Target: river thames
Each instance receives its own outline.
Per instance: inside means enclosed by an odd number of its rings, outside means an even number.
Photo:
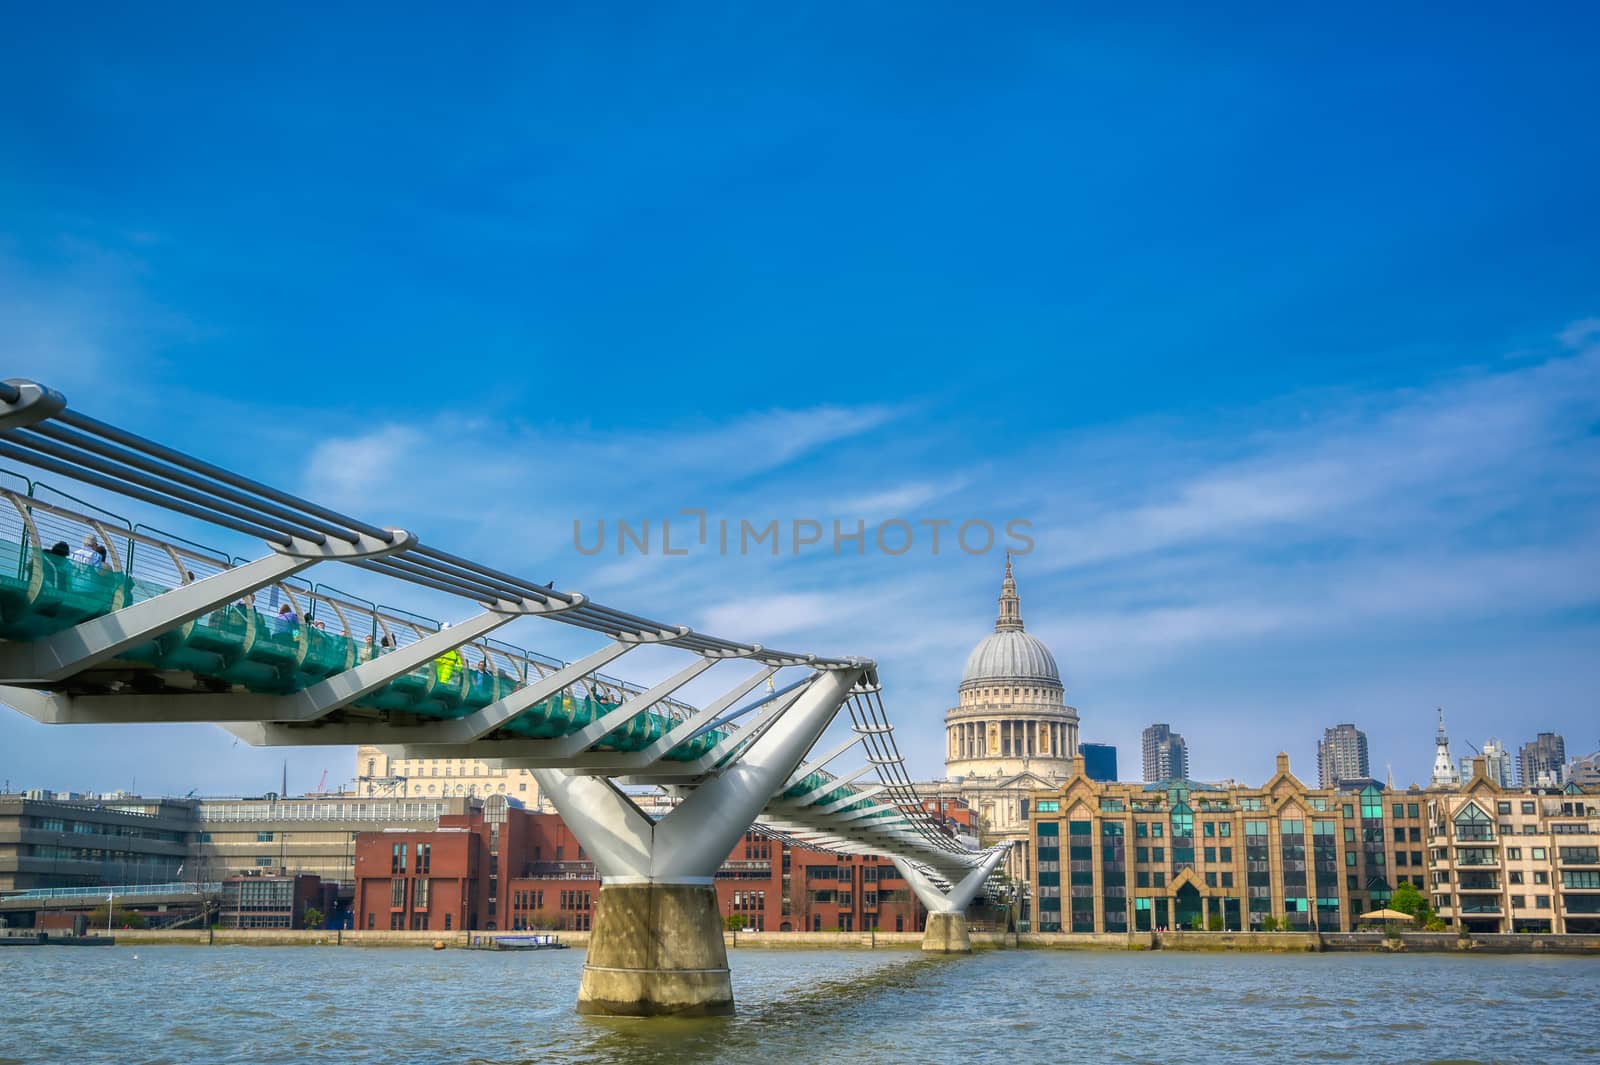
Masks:
[[[1011,951],[929,959],[909,951],[732,951],[737,1017],[689,1021],[580,1018],[572,1011],[583,951],[526,954],[398,949],[221,947],[78,949],[43,947],[0,952],[0,1063],[124,1063],[575,1062],[640,1063],[791,1061],[962,1062],[1461,1061],[1545,1061],[1600,1058],[1600,960],[1583,958]]]

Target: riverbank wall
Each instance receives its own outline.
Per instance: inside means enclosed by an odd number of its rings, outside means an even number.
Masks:
[[[1572,954],[1600,956],[1600,935],[1486,934],[1463,937],[1453,933],[1409,932],[1392,936],[1379,933],[1256,932],[1070,933],[1023,933],[971,932],[974,950],[1007,949],[1307,953],[1330,952],[1532,954]],[[324,946],[425,948],[442,942],[447,949],[466,946],[470,936],[484,937],[498,933],[485,932],[274,930],[118,930],[114,933],[117,945],[268,946]],[[921,932],[742,932],[724,934],[728,949],[855,949],[920,950]],[[588,932],[557,932],[560,942],[574,949],[587,949]]]

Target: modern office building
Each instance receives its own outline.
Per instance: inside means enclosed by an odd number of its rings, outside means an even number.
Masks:
[[[334,795],[297,797],[213,798],[198,801],[192,872],[198,878],[215,882],[246,873],[313,874],[326,883],[341,885],[347,896],[354,885],[355,838],[359,833],[392,829],[431,831],[442,816],[463,814],[482,801],[459,797],[423,799]]]
[[[1518,755],[1518,784],[1523,787],[1560,787],[1564,782],[1566,759],[1564,740],[1559,733],[1540,732],[1534,741],[1523,744]]]
[[[267,873],[227,877],[223,880],[215,916],[220,926],[230,929],[292,929],[325,926],[336,904],[337,885],[323,883],[317,875],[282,875]],[[315,924],[308,921],[307,915],[313,911],[322,916]]]
[[[159,884],[177,880],[199,828],[193,801],[128,797],[59,799],[3,793],[0,797],[0,891],[120,885]]]
[[[1086,773],[1093,780],[1108,782],[1114,782],[1118,779],[1117,749],[1114,745],[1094,743],[1081,743],[1079,749],[1085,758]]]
[[[1497,738],[1491,738],[1485,741],[1481,749],[1476,749],[1476,754],[1459,758],[1461,780],[1470,780],[1474,772],[1474,760],[1478,758],[1484,759],[1486,775],[1502,787],[1510,788],[1516,786],[1516,765],[1504,742]]]
[[[1323,788],[1335,787],[1342,781],[1371,779],[1367,735],[1353,724],[1344,723],[1325,730],[1324,736],[1318,743],[1319,786]]]
[[[1182,735],[1173,732],[1168,724],[1159,723],[1148,726],[1142,733],[1143,779],[1147,783],[1187,778],[1189,773],[1187,745]]]
[[[1600,790],[1600,751],[1574,759],[1566,768],[1566,779],[1569,784],[1574,784],[1586,790]]]
[[[1563,789],[1504,788],[1488,776],[1483,760],[1478,759],[1470,779],[1456,792],[1427,794],[1429,889],[1435,910],[1447,922],[1472,932],[1600,933],[1600,795],[1571,783]]]

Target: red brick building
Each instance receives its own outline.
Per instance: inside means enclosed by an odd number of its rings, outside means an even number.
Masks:
[[[358,929],[462,930],[591,929],[600,886],[593,864],[557,815],[532,813],[494,796],[483,807],[465,815],[445,815],[433,832],[397,831],[362,834],[356,837],[356,888],[353,908]],[[887,858],[833,855],[786,845],[752,832],[742,838],[715,877],[723,913],[750,930],[921,931],[925,912]]]

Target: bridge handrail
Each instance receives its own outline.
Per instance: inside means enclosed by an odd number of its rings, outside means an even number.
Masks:
[[[117,898],[165,895],[184,895],[215,894],[221,892],[221,882],[170,882],[165,884],[142,885],[115,885],[65,888],[31,889],[0,895],[0,900],[6,901],[15,900],[85,898],[96,898],[104,900],[107,895],[113,895]]]

